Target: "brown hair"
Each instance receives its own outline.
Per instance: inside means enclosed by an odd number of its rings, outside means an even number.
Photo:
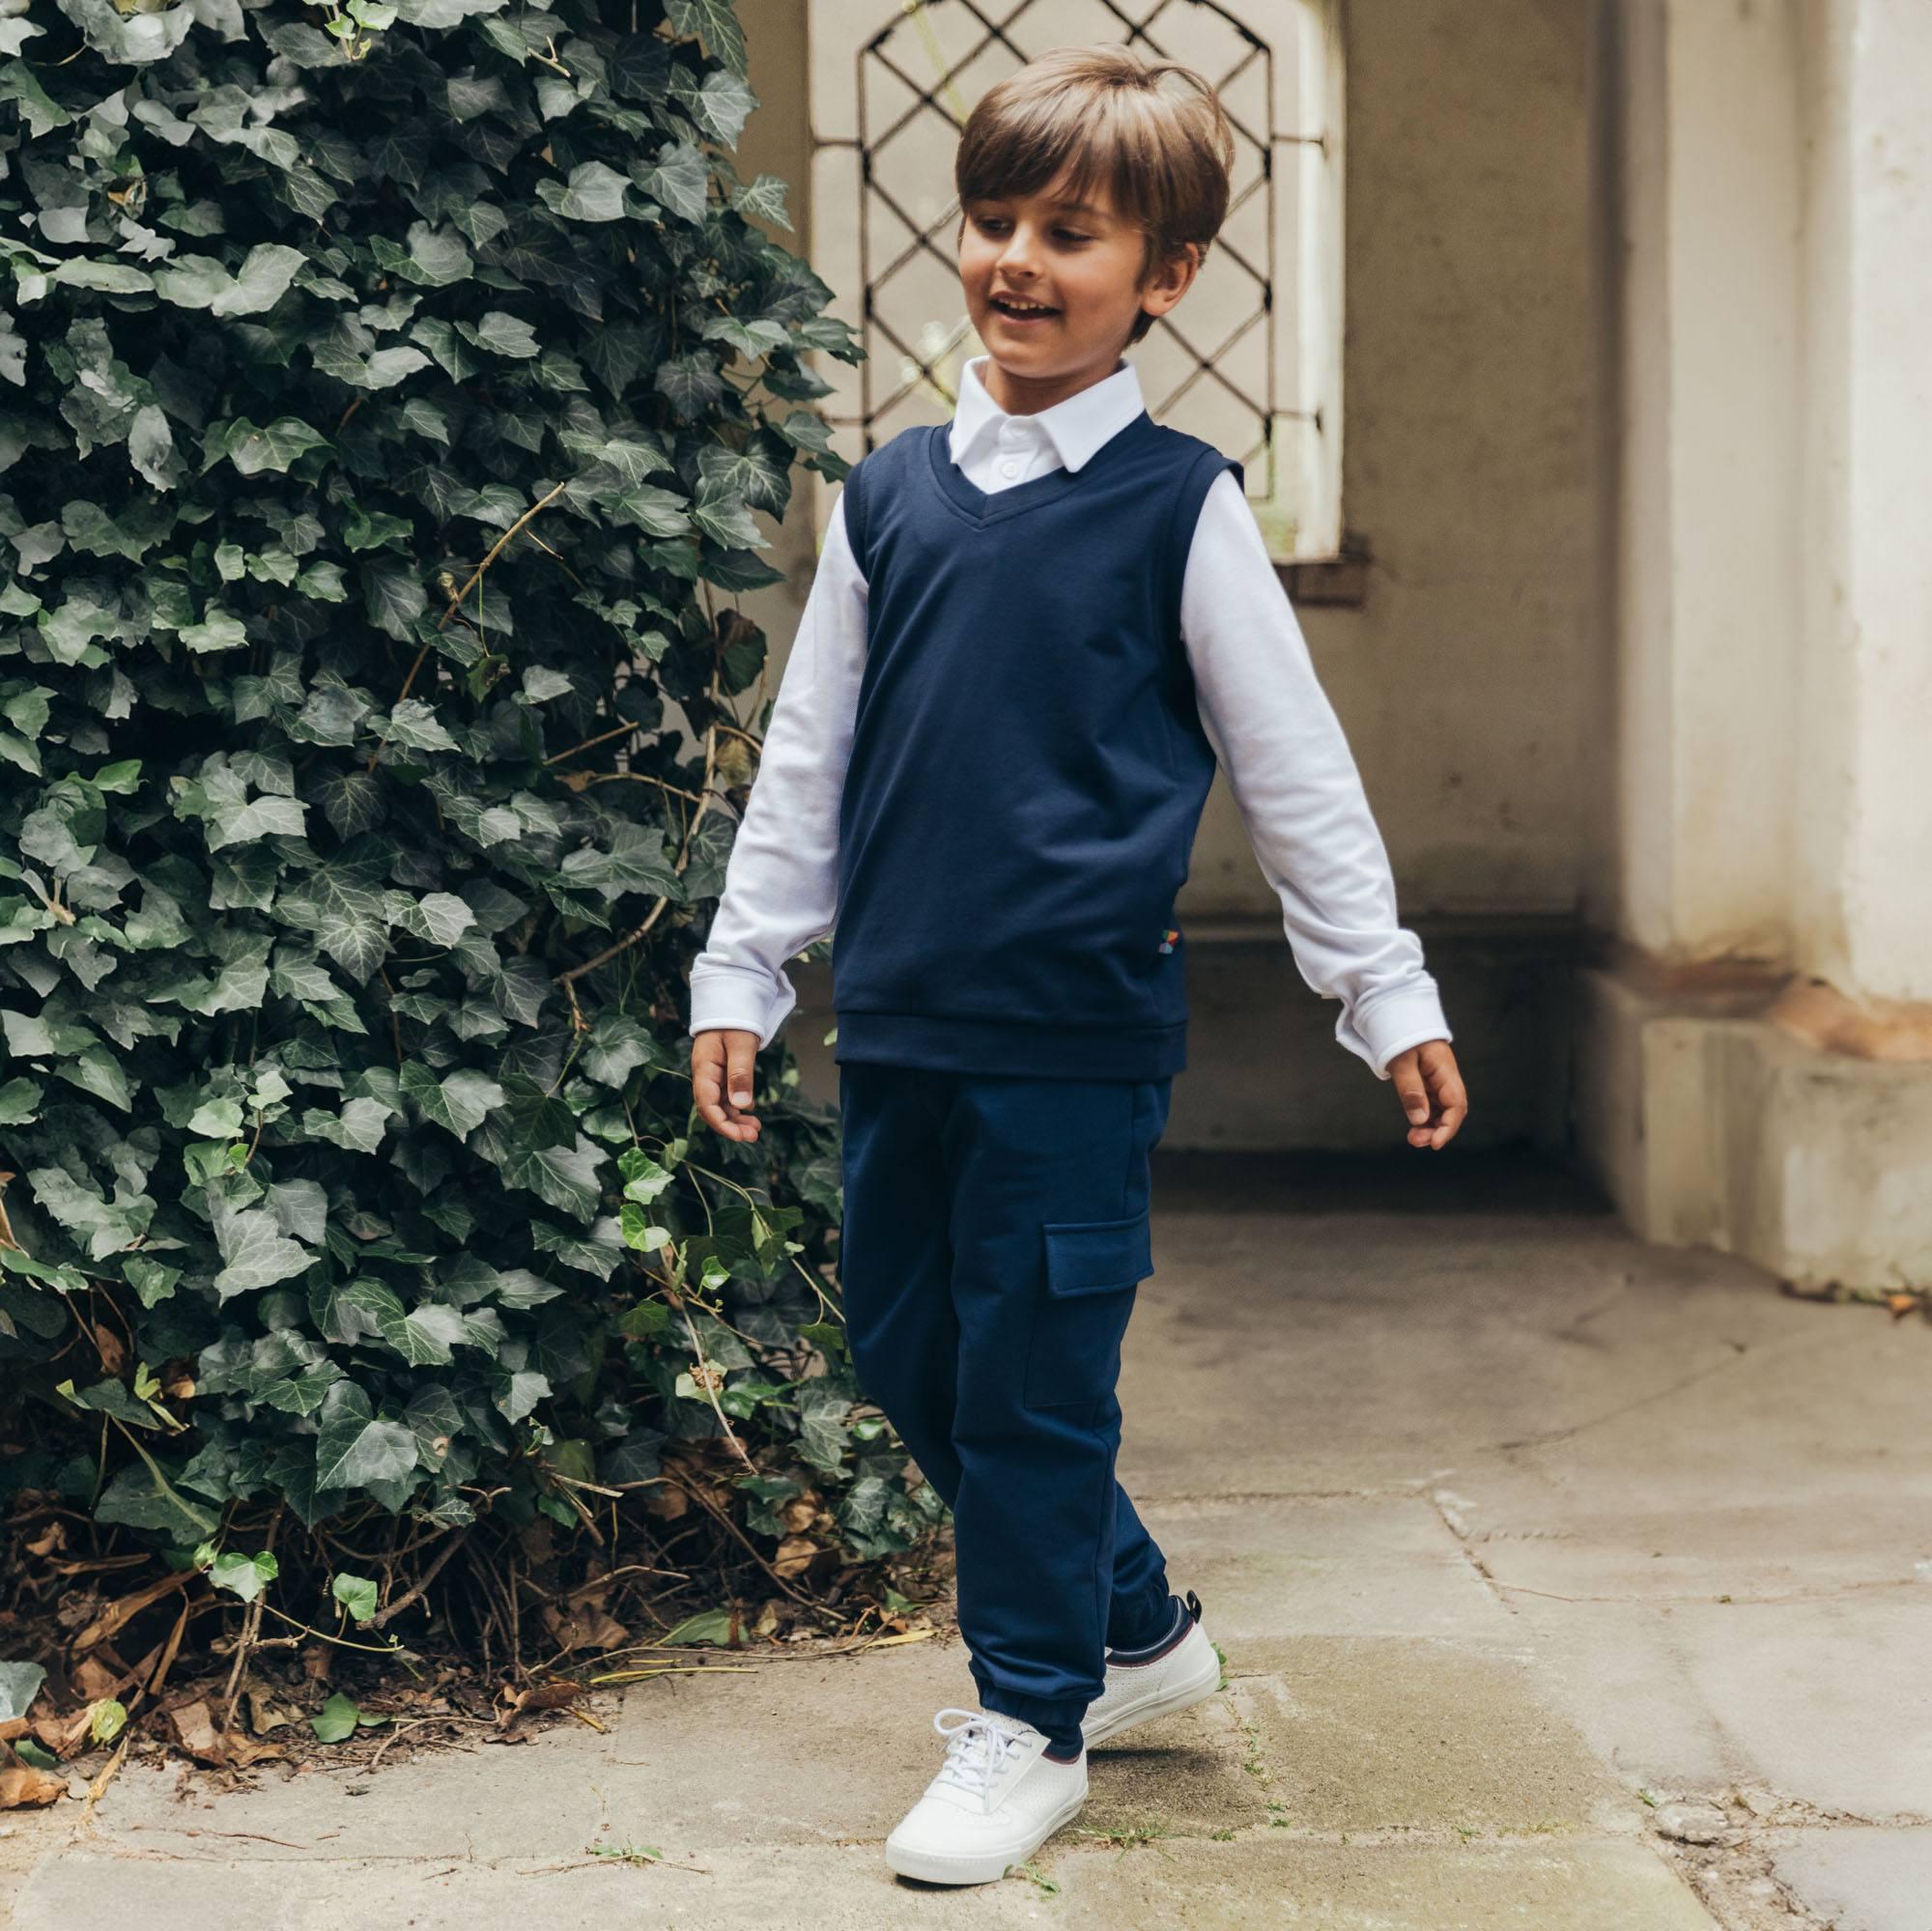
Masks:
[[[1173,61],[1146,62],[1122,43],[1054,48],[991,87],[967,119],[955,156],[955,185],[962,210],[973,200],[1038,193],[1070,165],[1070,196],[1083,199],[1103,182],[1119,217],[1142,230],[1146,239],[1138,286],[1187,242],[1199,244],[1203,260],[1226,217],[1236,151],[1232,128],[1210,83],[1194,71]],[[1128,345],[1141,341],[1157,319],[1143,309],[1132,327]],[[1171,74],[1181,84],[1178,91],[1160,85]]]

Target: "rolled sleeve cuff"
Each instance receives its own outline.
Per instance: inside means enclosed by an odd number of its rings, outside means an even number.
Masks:
[[[690,1030],[693,1036],[706,1030],[724,1029],[750,1031],[757,1036],[759,1051],[769,1046],[796,1004],[796,991],[781,973],[776,987],[763,976],[739,967],[694,965],[692,972]]]
[[[1389,1079],[1388,1063],[1399,1053],[1431,1039],[1453,1040],[1434,980],[1384,996],[1364,1011],[1338,1021],[1337,1036],[1343,1044],[1366,1060],[1378,1078]]]

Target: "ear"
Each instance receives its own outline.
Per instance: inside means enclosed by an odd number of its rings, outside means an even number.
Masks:
[[[1198,242],[1184,242],[1152,270],[1142,296],[1142,309],[1155,316],[1164,315],[1181,299],[1201,268],[1206,253]]]

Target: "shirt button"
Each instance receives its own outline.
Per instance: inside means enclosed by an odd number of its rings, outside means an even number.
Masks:
[[[1003,474],[1009,477],[1016,476],[1019,472],[1020,465],[1016,460],[1010,459],[1001,461],[1000,469]]]

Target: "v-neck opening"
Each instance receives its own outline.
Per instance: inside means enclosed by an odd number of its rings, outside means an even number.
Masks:
[[[972,524],[982,525],[1030,509],[1070,491],[1097,465],[1118,454],[1124,443],[1152,422],[1146,409],[1103,442],[1078,470],[1061,465],[1050,471],[998,492],[982,492],[952,458],[949,446],[950,424],[930,425],[927,447],[931,469],[942,493]]]

